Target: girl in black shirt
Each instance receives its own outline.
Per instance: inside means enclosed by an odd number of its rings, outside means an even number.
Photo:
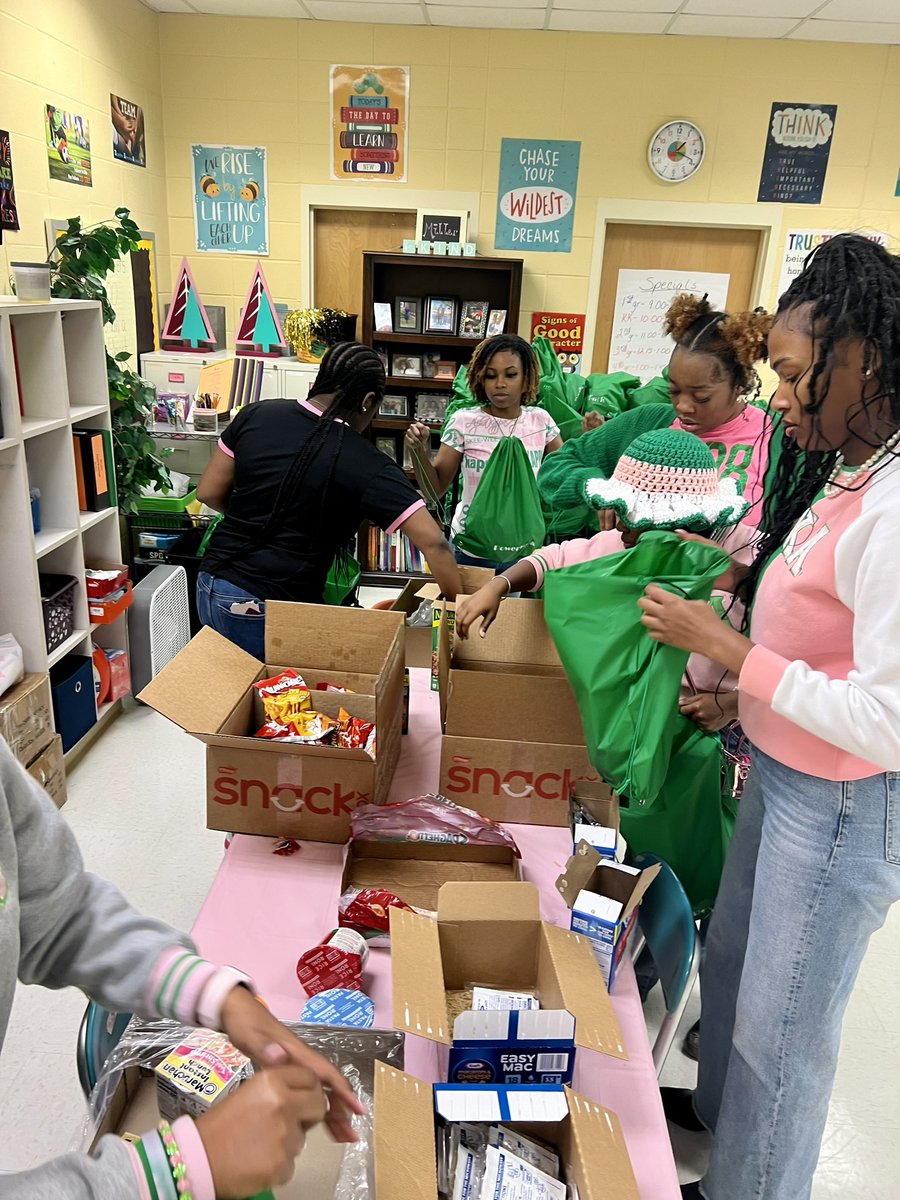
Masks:
[[[203,558],[196,592],[200,620],[261,660],[264,656],[264,617],[266,599],[322,603],[326,577],[337,552],[350,544],[364,518],[390,533],[400,529],[423,554],[443,592],[452,599],[463,585],[450,547],[413,485],[399,467],[361,435],[377,412],[385,387],[385,370],[375,351],[359,343],[340,343],[327,351],[307,401],[270,400],[242,409],[224,431],[197,488],[198,500],[224,513]]]

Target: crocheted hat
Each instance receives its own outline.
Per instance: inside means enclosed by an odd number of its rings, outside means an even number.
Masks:
[[[635,439],[620,458],[610,479],[596,478],[586,480],[585,491],[587,500],[596,509],[613,509],[624,525],[636,530],[659,529],[683,529],[697,531],[736,524],[748,510],[750,503],[741,497],[734,478],[719,479],[712,453],[704,442],[693,434],[673,428],[647,431]]]

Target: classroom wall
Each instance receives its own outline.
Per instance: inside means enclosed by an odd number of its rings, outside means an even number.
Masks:
[[[0,254],[0,293],[10,293],[8,262],[45,260],[47,256],[44,222],[48,217],[62,220],[78,214],[85,224],[111,220],[117,207],[126,206],[141,227],[154,233],[164,266],[168,264],[168,231],[159,50],[159,17],[136,0],[0,0],[0,127],[10,131],[15,185],[21,229],[18,233],[5,232]],[[50,179],[44,135],[44,115],[47,102],[90,120],[93,184],[90,188]],[[144,108],[147,140],[147,168],[142,168],[113,159],[109,104],[112,91]]]
[[[189,145],[193,141],[265,144],[268,148],[272,254],[264,267],[277,300],[299,300],[300,245],[300,184],[328,184],[329,65],[334,62],[411,65],[410,169],[407,186],[366,181],[355,188],[361,204],[370,190],[402,192],[407,188],[474,190],[481,193],[480,252],[492,252],[501,136],[556,137],[583,143],[572,254],[524,253],[523,327],[533,309],[585,311],[597,202],[602,198],[755,203],[770,106],[773,100],[838,103],[838,115],[822,207],[787,210],[785,226],[857,227],[870,224],[900,234],[900,202],[892,197],[899,164],[895,130],[900,106],[900,47],[549,32],[475,30],[162,15],[160,23],[172,268],[181,254],[190,254],[204,299],[228,305],[230,329],[250,281],[251,263],[236,257],[193,254]],[[647,141],[661,122],[678,114],[696,120],[709,140],[707,159],[697,177],[676,187],[655,181],[646,163]]]

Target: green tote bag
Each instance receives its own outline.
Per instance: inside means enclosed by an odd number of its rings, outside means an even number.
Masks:
[[[466,554],[494,562],[507,563],[529,555],[543,544],[545,529],[537,483],[523,443],[515,436],[504,436],[493,450],[481,476],[465,518],[463,529],[454,540]]]

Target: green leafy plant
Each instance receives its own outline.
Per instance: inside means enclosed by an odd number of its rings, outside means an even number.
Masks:
[[[169,473],[160,454],[146,426],[152,417],[155,394],[153,386],[126,365],[131,356],[127,351],[114,356],[106,354],[108,390],[111,403],[112,430],[119,509],[126,513],[133,513],[144,488],[151,484],[164,490],[172,486]],[[116,222],[83,228],[79,217],[69,218],[66,231],[58,240],[48,259],[51,270],[51,292],[57,298],[94,300],[101,302],[104,325],[113,324],[116,315],[108,297],[105,281],[117,261],[139,248],[140,232],[126,207],[115,210]]]

